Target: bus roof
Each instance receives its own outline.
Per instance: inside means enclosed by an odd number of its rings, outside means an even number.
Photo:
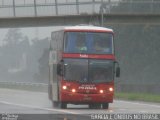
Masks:
[[[108,28],[95,26],[89,25],[78,25],[76,26],[72,26],[64,27],[64,31],[91,31],[104,32],[113,32],[113,30]]]

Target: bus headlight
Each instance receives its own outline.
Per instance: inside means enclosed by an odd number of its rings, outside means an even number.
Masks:
[[[63,85],[62,89],[63,87],[63,90],[65,90],[67,89],[67,86]]]
[[[76,91],[76,89],[72,89],[72,92],[75,93]]]
[[[111,86],[109,89],[110,92],[113,92],[113,88]]]
[[[105,92],[103,90],[99,90],[99,91],[101,94]]]

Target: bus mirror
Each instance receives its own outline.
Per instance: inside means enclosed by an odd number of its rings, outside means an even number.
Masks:
[[[114,62],[116,66],[115,71],[115,75],[116,77],[120,77],[120,70],[119,63],[116,61]]]
[[[57,74],[60,76],[62,76],[62,64],[58,63],[60,64],[57,64]]]
[[[120,68],[119,65],[116,69],[116,77],[120,77]]]

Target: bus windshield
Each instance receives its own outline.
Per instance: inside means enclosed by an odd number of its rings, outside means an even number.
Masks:
[[[67,53],[78,53],[95,54],[113,54],[113,35],[112,33],[102,32],[103,33],[97,32],[67,32],[65,33],[64,44],[64,52]]]
[[[85,83],[96,83],[107,82],[111,82],[113,79],[113,70],[114,64],[113,66],[113,61],[109,60],[104,60],[84,59],[64,59],[64,80],[73,81],[75,81]],[[78,68],[80,69],[77,69]]]

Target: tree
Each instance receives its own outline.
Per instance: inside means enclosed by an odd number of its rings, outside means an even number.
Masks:
[[[46,49],[49,49],[49,40],[48,38],[40,39],[35,38],[35,39],[32,40],[32,44],[29,54],[30,52],[29,57],[30,58],[29,61],[30,65],[29,66],[29,71],[33,74],[34,78],[34,80],[36,80],[38,82],[46,82],[46,80],[49,80],[42,75],[47,74],[46,68],[47,68],[49,67],[45,64],[48,63],[48,59],[47,61],[48,57],[47,54]]]
[[[17,45],[23,38],[23,37],[22,33],[21,33],[19,28],[12,28],[8,30],[8,32],[5,37],[3,41],[8,45],[11,46]]]
[[[48,80],[49,70],[48,72],[49,69],[48,68],[49,54],[49,48],[45,48],[47,49],[44,49],[43,53],[38,62],[39,62],[39,73],[40,77],[43,82],[47,82]]]
[[[24,55],[27,55],[27,51],[28,51],[30,46],[28,37],[24,36],[21,32],[19,28],[11,28],[13,29],[9,29],[3,41],[6,43],[2,46],[1,47],[1,52],[0,67],[1,65],[0,69],[3,69],[4,72],[2,73],[5,73],[5,77],[7,77],[12,76],[13,72],[15,74],[17,74],[22,71],[23,62],[24,58]],[[12,78],[13,80],[13,77]]]
[[[139,90],[139,92],[143,92],[138,89],[133,85],[137,85],[141,84],[145,86],[146,84],[146,88],[142,88],[144,93],[147,89],[147,85],[155,84],[155,87],[152,89],[149,89],[152,93],[156,91],[158,92],[159,91],[153,89],[157,87],[160,86],[159,81],[158,81],[160,78],[159,74],[160,68],[159,66],[160,62],[159,52],[160,54],[160,44],[159,35],[160,27],[159,25],[145,24],[122,24],[120,25],[112,25],[113,30],[114,29],[115,33],[115,37],[116,55],[120,63],[121,69],[121,73],[122,73],[120,78],[121,84],[129,84],[134,87],[133,88],[129,88],[134,91]],[[131,4],[129,0],[123,0],[118,4],[120,5],[112,7],[112,12],[115,11],[123,11],[130,12],[128,8]],[[144,6],[148,5],[147,7],[149,7],[149,3],[142,3],[145,2],[141,0],[141,3],[135,1],[131,1],[133,2],[132,6],[132,10],[136,12],[141,11],[143,12],[144,8],[143,6]]]

